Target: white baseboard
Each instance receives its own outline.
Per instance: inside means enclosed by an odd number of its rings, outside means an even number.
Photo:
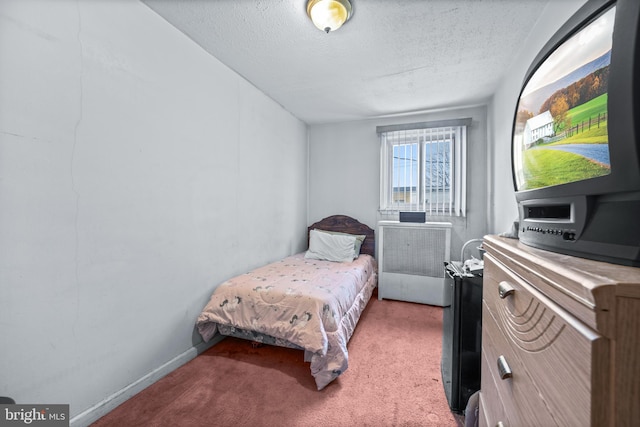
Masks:
[[[207,343],[201,343],[196,346],[191,348],[129,385],[113,394],[97,404],[70,419],[70,427],[84,427],[88,426],[133,396],[146,388],[173,371],[183,365],[222,340],[223,336],[219,335]]]

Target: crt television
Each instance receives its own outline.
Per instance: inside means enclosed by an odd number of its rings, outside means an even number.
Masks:
[[[512,171],[519,212],[519,239],[527,245],[569,255],[626,265],[640,266],[640,60],[639,48],[640,0],[589,0],[561,27],[536,57],[525,76],[513,121],[512,156]]]

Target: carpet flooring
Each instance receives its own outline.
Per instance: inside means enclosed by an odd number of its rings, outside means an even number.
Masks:
[[[444,392],[440,371],[442,328],[442,307],[379,299],[374,296],[365,310],[349,344],[349,369],[322,391],[317,391],[307,363],[303,362],[303,351],[269,346],[254,347],[250,342],[233,338],[227,338],[139,393],[94,423],[92,427],[129,426],[306,426],[457,426],[461,422],[449,409]]]

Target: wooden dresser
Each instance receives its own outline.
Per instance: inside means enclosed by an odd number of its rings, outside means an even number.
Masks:
[[[640,269],[588,260],[531,248],[514,239],[486,236],[485,240],[483,304],[482,363],[480,402],[480,426],[625,426],[640,425]]]

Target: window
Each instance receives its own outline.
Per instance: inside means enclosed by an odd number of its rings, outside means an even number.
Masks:
[[[377,127],[381,143],[381,165],[380,210],[385,213],[393,213],[401,211],[423,211],[430,215],[455,216],[464,216],[466,208],[466,129],[472,119],[442,121]]]

